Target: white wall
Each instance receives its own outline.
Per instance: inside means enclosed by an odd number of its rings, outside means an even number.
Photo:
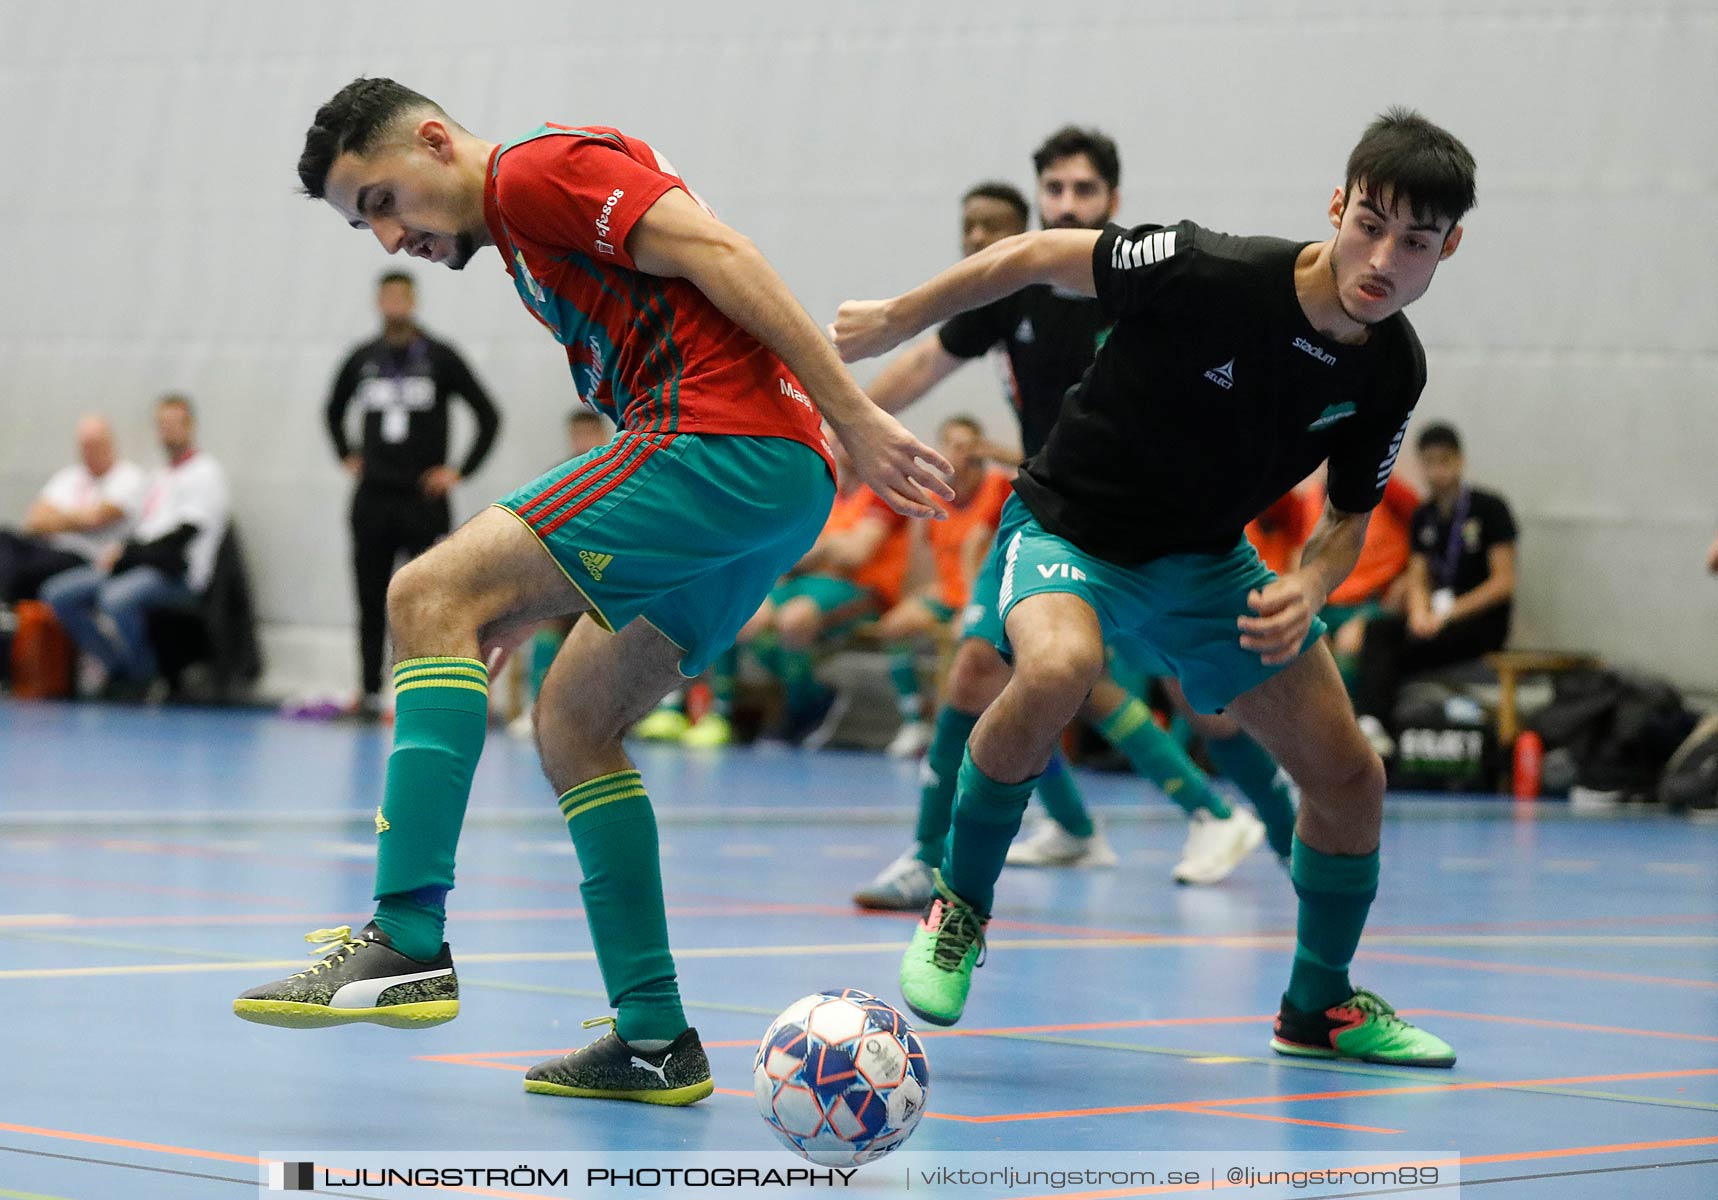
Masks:
[[[349,673],[345,485],[324,439],[319,408],[339,356],[374,325],[371,283],[385,264],[374,243],[295,194],[294,164],[313,109],[356,73],[390,74],[434,96],[477,134],[505,138],[547,119],[614,124],[660,145],[728,220],[754,237],[820,319],[844,297],[896,291],[956,256],[955,197],[972,181],[997,175],[1030,187],[1029,149],[1065,120],[1100,124],[1122,145],[1124,219],[1194,219],[1219,228],[1315,238],[1349,146],[1372,114],[1390,103],[1412,103],[1465,139],[1479,160],[1481,200],[1461,251],[1413,313],[1432,365],[1421,416],[1453,419],[1466,433],[1473,476],[1509,495],[1523,524],[1519,644],[1583,646],[1699,685],[1718,686],[1718,586],[1700,568],[1718,508],[1709,456],[1718,442],[1718,134],[1718,8],[1711,2],[1286,3],[986,2],[707,3],[308,5],[0,3],[0,109],[11,118],[0,192],[0,513],[16,513],[68,449],[75,415],[96,408],[115,415],[130,453],[149,460],[148,405],[163,389],[186,388],[202,405],[205,444],[227,462],[284,677]],[[460,275],[418,268],[424,320],[462,346],[505,410],[504,432],[488,467],[462,493],[463,514],[536,471],[574,397],[558,350],[521,309],[491,255]],[[990,370],[971,366],[910,420],[921,432],[958,407],[1007,424]]]

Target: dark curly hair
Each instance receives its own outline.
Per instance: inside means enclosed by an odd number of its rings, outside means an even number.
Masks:
[[[399,118],[412,111],[428,109],[446,119],[447,115],[435,102],[389,78],[357,78],[345,86],[318,110],[307,133],[297,169],[304,193],[314,199],[325,198],[327,175],[334,161],[344,152],[363,154],[374,148]]]
[[[1476,203],[1475,162],[1470,152],[1459,140],[1412,109],[1394,106],[1371,123],[1347,159],[1345,196],[1359,183],[1370,195],[1389,202],[1406,201],[1417,220],[1429,222],[1447,220],[1453,227]]]

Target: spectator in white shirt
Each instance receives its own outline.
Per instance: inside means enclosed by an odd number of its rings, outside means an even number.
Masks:
[[[0,530],[0,605],[36,598],[42,583],[61,572],[93,563],[110,547],[124,541],[140,511],[147,480],[142,468],[117,458],[111,425],[104,417],[90,415],[79,420],[75,434],[80,461],[59,470],[48,481],[26,513],[22,531]]]
[[[225,473],[216,461],[196,448],[194,415],[187,398],[170,394],[157,405],[156,426],[168,463],[149,482],[136,527],[127,541],[106,551],[94,564],[62,573],[45,584],[40,593],[80,648],[100,660],[107,669],[111,693],[126,698],[143,694],[158,675],[154,651],[147,636],[146,619],[149,610],[193,604],[209,583],[217,551],[228,527],[230,507]]]

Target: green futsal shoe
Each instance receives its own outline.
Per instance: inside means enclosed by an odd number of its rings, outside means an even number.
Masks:
[[[658,708],[641,719],[633,729],[633,735],[641,740],[658,741],[679,741],[693,726],[686,714],[678,710]]]
[[[1301,1012],[1284,997],[1270,1046],[1281,1055],[1327,1059],[1347,1059],[1387,1065],[1450,1068],[1457,1058],[1451,1045],[1397,1017],[1393,1008],[1378,995],[1359,988],[1351,997],[1319,1013]]]
[[[909,1008],[924,1021],[941,1026],[954,1025],[962,1015],[975,967],[982,964],[985,943],[984,934],[989,918],[979,916],[974,907],[948,889],[939,870],[932,873],[936,894],[915,930],[902,962],[900,977],[901,992]]]

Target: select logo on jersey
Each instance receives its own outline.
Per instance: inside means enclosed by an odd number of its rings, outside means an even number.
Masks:
[[[1137,239],[1118,238],[1112,249],[1112,268],[1120,270],[1138,268],[1161,262],[1173,256],[1176,251],[1177,230],[1170,229],[1144,235]]]
[[[521,250],[515,249],[514,260],[518,275],[523,281],[538,304],[546,304],[547,297],[544,290],[531,273]]]
[[[1234,358],[1225,363],[1204,373],[1204,378],[1225,390],[1231,390],[1234,385]]]
[[[1327,428],[1345,418],[1354,415],[1357,410],[1355,404],[1351,402],[1339,402],[1326,407],[1320,415],[1307,427],[1308,431],[1316,432]]]
[[[1060,578],[1076,581],[1086,581],[1088,577],[1083,571],[1066,563],[1060,564],[1037,564],[1037,570],[1044,579]]]
[[[1014,334],[1014,340],[1022,344],[1031,344],[1035,339],[1035,333],[1029,316],[1023,317]]]
[[[1292,345],[1327,366],[1334,366],[1337,360],[1335,355],[1314,345],[1304,338],[1296,336],[1293,340]]]
[[[579,558],[582,564],[593,579],[600,582],[603,577],[603,572],[614,562],[614,556],[610,554],[605,554],[588,551],[580,551]]]
[[[610,219],[616,204],[625,194],[623,189],[616,188],[608,197],[595,221],[595,228],[598,236],[597,245],[599,252],[611,255],[615,252],[612,244],[606,241],[610,232]]]

